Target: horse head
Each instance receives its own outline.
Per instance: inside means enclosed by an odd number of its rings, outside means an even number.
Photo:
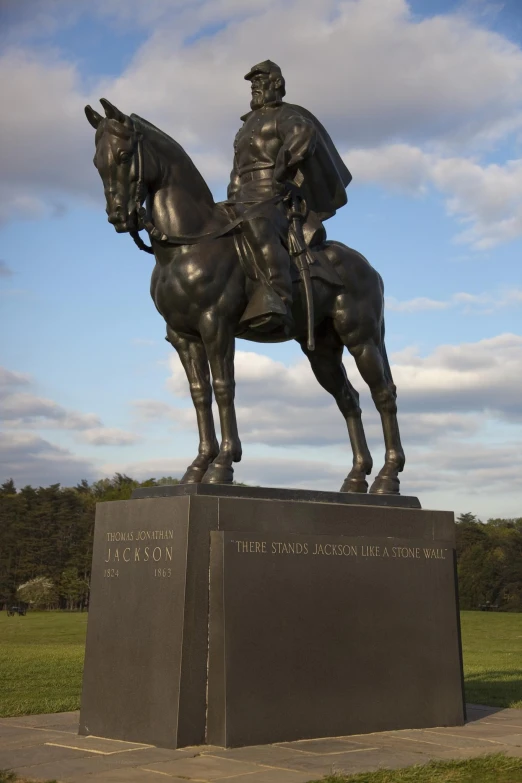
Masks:
[[[139,143],[142,135],[136,130],[133,120],[103,97],[100,101],[106,111],[104,118],[89,105],[85,107],[85,113],[88,121],[96,130],[95,142],[96,150],[93,162],[99,173],[103,182],[106,199],[106,211],[110,222],[118,233],[134,231],[138,228],[138,209],[147,195],[142,183]]]

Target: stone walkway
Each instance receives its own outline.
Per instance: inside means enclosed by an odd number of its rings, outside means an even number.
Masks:
[[[306,783],[336,771],[350,773],[373,770],[383,767],[396,768],[427,762],[432,759],[461,759],[493,752],[522,756],[522,711],[510,709],[497,710],[470,704],[468,708],[468,723],[463,727],[396,731],[327,739],[311,740],[229,750],[208,746],[174,750],[93,737],[77,736],[78,712],[0,719],[0,769],[8,768],[29,779],[55,779],[64,783],[159,783],[166,778],[173,782],[212,783],[216,781],[235,783]]]

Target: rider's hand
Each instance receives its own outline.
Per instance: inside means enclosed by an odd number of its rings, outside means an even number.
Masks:
[[[274,179],[273,184],[273,190],[276,195],[283,195],[287,193],[289,189],[289,182],[282,182]]]

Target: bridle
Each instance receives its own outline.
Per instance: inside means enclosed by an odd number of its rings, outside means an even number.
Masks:
[[[144,173],[143,134],[133,125],[134,134],[136,141],[135,147],[136,151],[137,183],[134,202],[138,225],[137,229],[129,232],[139,249],[150,254],[154,254],[154,247],[146,245],[139,235],[139,231],[146,230],[150,238],[161,244],[174,246],[193,245],[213,240],[232,233],[239,225],[256,217],[262,212],[262,208],[268,204],[276,204],[286,199],[286,194],[279,194],[263,201],[254,204],[246,209],[242,215],[227,223],[224,227],[208,233],[197,235],[180,235],[176,236],[168,235],[158,230],[147,216],[147,210],[142,204],[146,196]]]

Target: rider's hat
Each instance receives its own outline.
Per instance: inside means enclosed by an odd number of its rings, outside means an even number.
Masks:
[[[249,72],[245,75],[244,80],[251,80],[255,74],[261,73],[268,74],[275,73],[282,76],[281,68],[277,64],[270,60],[266,60],[259,63],[252,67]]]

